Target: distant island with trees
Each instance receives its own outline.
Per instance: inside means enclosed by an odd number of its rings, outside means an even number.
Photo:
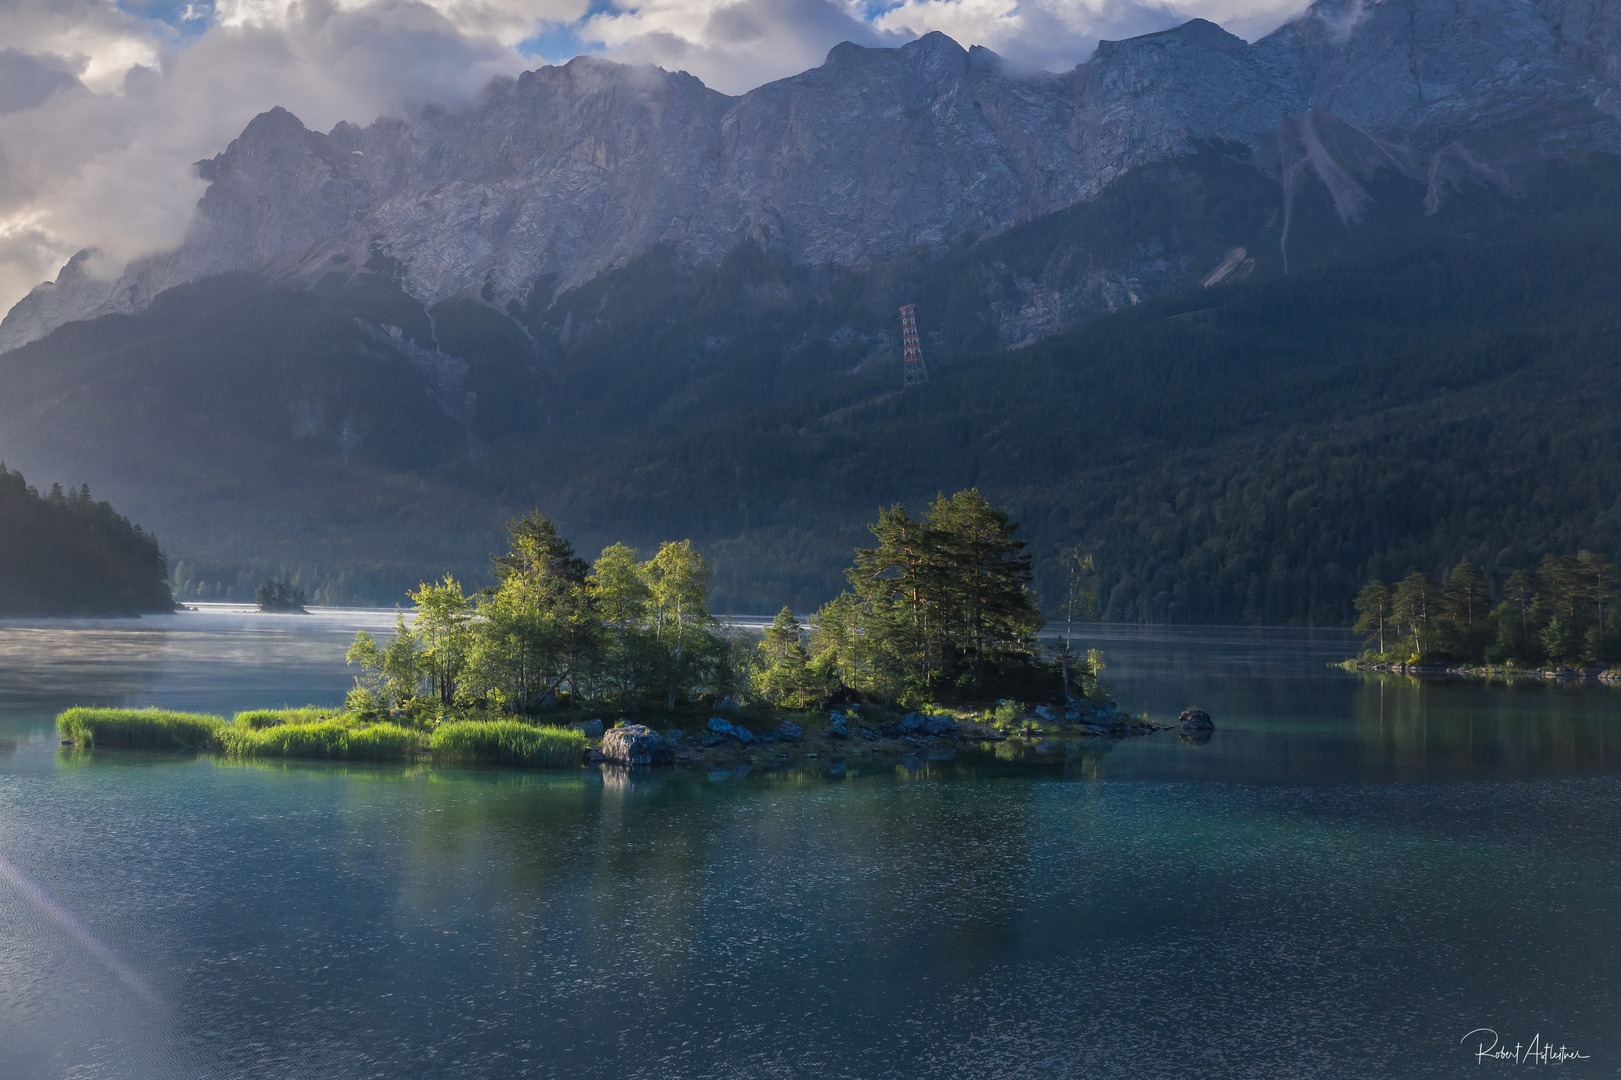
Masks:
[[[1603,555],[1584,550],[1573,555],[1545,554],[1535,570],[1517,569],[1494,587],[1482,570],[1467,561],[1456,566],[1442,583],[1423,572],[1414,572],[1392,587],[1377,579],[1365,584],[1355,602],[1358,618],[1353,629],[1366,634],[1366,651],[1352,665],[1371,669],[1446,667],[1481,674],[1550,669],[1610,674],[1621,660],[1621,610],[1617,604],[1619,566]]]
[[[94,501],[87,486],[65,490],[56,483],[44,495],[26,482],[22,474],[0,463],[0,616],[123,615],[174,611],[166,561],[155,537],[116,512],[106,501]]]

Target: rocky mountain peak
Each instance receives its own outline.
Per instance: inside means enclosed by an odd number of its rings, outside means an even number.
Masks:
[[[687,75],[587,58],[492,82],[472,104],[313,133],[283,108],[259,115],[223,153],[197,168],[210,183],[189,236],[176,251],[132,264],[117,283],[95,282],[79,264],[20,302],[0,325],[0,352],[72,319],[141,308],[165,287],[228,270],[256,268],[295,281],[318,280],[387,255],[410,293],[425,303],[465,294],[506,306],[546,276],[565,289],[663,244],[689,260],[707,261],[752,238],[798,263],[855,266],[998,231],[1093,197],[1122,172],[1214,138],[1274,148],[1280,184],[1290,167],[1350,178],[1334,189],[1351,219],[1360,189],[1334,148],[1389,147],[1415,177],[1437,168],[1451,179],[1506,175],[1492,157],[1621,147],[1620,6],[1608,0],[1324,0],[1252,46],[1204,19],[1126,41],[1101,42],[1093,56],[1065,75],[1011,73],[995,54],[933,32],[894,50],[839,44],[820,67],[731,98]]]

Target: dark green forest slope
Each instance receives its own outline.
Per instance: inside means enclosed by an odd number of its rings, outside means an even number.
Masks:
[[[56,484],[43,496],[18,473],[0,464],[0,615],[119,614],[174,610],[174,603],[166,583],[167,567],[155,538],[116,512],[106,501],[92,501],[87,487],[65,492]]]
[[[11,394],[0,406],[0,451],[54,475],[85,475],[170,536],[181,584],[232,587],[283,575],[323,600],[393,599],[431,568],[478,575],[504,520],[537,504],[587,551],[612,539],[692,538],[715,566],[714,599],[739,611],[807,610],[841,586],[839,568],[877,506],[974,486],[1015,514],[1049,599],[1056,553],[1074,544],[1097,555],[1106,618],[1346,624],[1360,583],[1473,561],[1499,577],[1547,550],[1621,551],[1621,460],[1614,426],[1621,305],[1621,161],[1600,154],[1547,163],[1518,176],[1514,194],[1467,185],[1426,215],[1424,185],[1387,170],[1362,178],[1372,197],[1365,220],[1346,227],[1315,180],[1295,199],[1283,274],[1279,186],[1244,156],[1214,146],[1191,158],[1134,171],[1094,202],[961,249],[856,273],[787,267],[760,248],[740,248],[716,268],[688,267],[661,251],[560,297],[540,291],[505,313],[469,297],[424,312],[399,290],[384,259],[362,276],[295,293],[241,274],[171,291],[146,313],[71,326],[0,360]],[[901,300],[917,301],[933,381],[901,394],[892,313]],[[1074,328],[1023,348],[1004,350],[1054,298],[1075,304]],[[1198,280],[1238,246],[1255,262],[1247,277],[1202,289]],[[1149,300],[1106,312],[1134,281]]]

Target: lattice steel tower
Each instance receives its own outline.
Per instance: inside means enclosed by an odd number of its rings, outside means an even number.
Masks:
[[[916,324],[914,303],[900,306],[903,352],[903,389],[928,382],[928,374],[923,358]]]

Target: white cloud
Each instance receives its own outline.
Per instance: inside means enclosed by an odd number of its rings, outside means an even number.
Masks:
[[[689,71],[723,92],[736,93],[818,64],[840,40],[891,46],[932,30],[998,50],[1016,63],[1064,70],[1085,58],[1099,37],[1125,37],[1205,16],[1252,39],[1303,7],[1306,0],[841,0],[190,0],[145,0],[146,18],[107,0],[0,0],[0,312],[86,245],[105,251],[99,272],[115,274],[129,257],[173,247],[182,237],[203,188],[191,163],[221,152],[255,114],[280,104],[320,131],[342,119],[363,122],[425,102],[462,100],[497,74],[511,74],[538,63],[523,47],[557,61],[578,50]]]

